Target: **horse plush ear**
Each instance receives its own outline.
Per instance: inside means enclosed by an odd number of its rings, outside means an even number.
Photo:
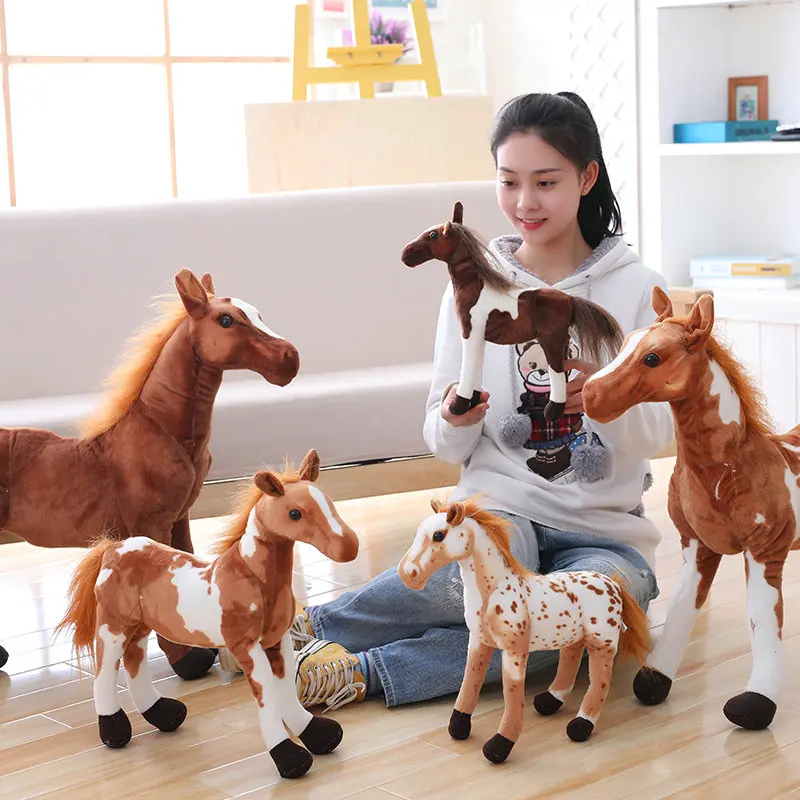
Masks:
[[[714,324],[714,307],[712,295],[702,295],[695,303],[689,315],[687,323],[689,334],[687,345],[690,352],[705,343],[710,335]]]
[[[259,490],[265,494],[270,496],[277,497],[281,496],[285,494],[285,489],[283,484],[279,478],[273,472],[266,470],[258,472],[254,477],[254,483]]]
[[[320,459],[318,453],[314,448],[307,453],[302,462],[299,471],[301,480],[313,482],[317,480],[320,470]]]
[[[671,300],[666,292],[658,286],[654,286],[651,293],[651,305],[657,316],[657,322],[663,322],[664,320],[673,316],[673,308]]]
[[[445,505],[438,500],[434,498],[431,501],[431,507],[435,513],[440,513],[445,510]]]
[[[175,285],[189,317],[200,318],[207,312],[209,305],[207,292],[199,280],[190,269],[184,268],[179,271],[175,277]]]
[[[460,224],[463,224],[463,205],[459,200],[454,204],[452,218],[452,222]]]
[[[201,284],[207,292],[207,293],[212,295],[216,295],[212,277],[210,273],[204,273],[200,280]]]
[[[446,237],[450,236],[452,231],[452,227],[450,221],[449,221],[444,224],[442,232],[442,235]]]
[[[462,503],[452,503],[447,510],[447,523],[451,526],[458,526],[463,522],[466,516],[466,509]]]

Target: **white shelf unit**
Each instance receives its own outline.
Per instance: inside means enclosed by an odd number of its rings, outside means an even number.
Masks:
[[[784,123],[800,123],[800,50],[797,46],[797,33],[800,29],[800,0],[772,2],[721,2],[706,0],[638,0],[641,251],[646,264],[662,271],[670,285],[689,285],[689,258],[714,252],[800,252],[800,142],[741,142],[713,144],[673,144],[673,123],[727,119],[728,77],[769,75],[769,117]]]

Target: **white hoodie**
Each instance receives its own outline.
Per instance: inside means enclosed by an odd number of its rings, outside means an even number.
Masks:
[[[645,476],[650,470],[649,459],[668,445],[673,439],[673,417],[668,404],[645,403],[633,407],[614,422],[602,425],[584,416],[584,428],[597,434],[611,454],[611,475],[591,484],[572,480],[551,481],[531,471],[526,462],[533,453],[521,446],[509,446],[500,439],[499,420],[518,411],[524,386],[514,347],[486,343],[482,387],[490,393],[489,409],[482,423],[456,428],[440,417],[440,403],[452,384],[458,381],[461,359],[461,335],[455,311],[452,285],[448,285],[442,300],[436,334],[434,375],[427,403],[424,437],[433,454],[447,462],[462,464],[461,478],[451,498],[458,501],[482,492],[481,505],[489,509],[511,512],[560,530],[600,535],[632,545],[652,567],[660,533],[648,519],[631,513],[641,501]],[[552,287],[596,302],[615,317],[625,333],[651,325],[655,316],[650,304],[652,286],[667,287],[662,275],[643,266],[621,237],[611,237],[603,241],[579,269]],[[548,284],[524,270],[514,256],[522,238],[511,235],[492,240],[490,247],[517,284],[530,288],[544,287]]]

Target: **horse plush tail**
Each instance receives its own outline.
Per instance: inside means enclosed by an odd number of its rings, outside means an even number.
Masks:
[[[632,657],[641,665],[645,664],[648,655],[652,648],[652,644],[649,632],[649,623],[645,612],[631,594],[621,585],[620,581],[614,578],[618,584],[622,594],[622,615],[623,629],[620,635],[618,652],[624,658]]]
[[[576,328],[582,351],[582,358],[600,364],[604,363],[614,357],[620,349],[624,338],[622,330],[614,317],[594,302],[581,298],[574,297],[573,302],[573,316],[572,325]]]
[[[95,666],[95,644],[97,609],[97,603],[95,595],[95,588],[105,553],[119,542],[109,538],[98,542],[80,562],[73,575],[68,592],[69,600],[68,610],[61,621],[56,627],[55,634],[70,628],[74,628],[72,639],[74,651],[77,657],[83,650],[88,652],[92,666]]]

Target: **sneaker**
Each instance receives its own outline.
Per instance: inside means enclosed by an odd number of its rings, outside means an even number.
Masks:
[[[218,651],[218,658],[220,666],[223,670],[233,673],[244,673],[238,662],[231,652],[226,647],[221,647]]]
[[[306,644],[315,639],[313,628],[310,618],[306,611],[298,603],[297,613],[289,631],[292,638],[293,647],[295,651],[299,650]]]
[[[307,708],[324,703],[328,710],[334,710],[351,702],[363,700],[366,694],[367,686],[358,657],[350,653],[337,643],[318,639],[314,639],[305,644],[295,655],[297,692],[302,705]]]

